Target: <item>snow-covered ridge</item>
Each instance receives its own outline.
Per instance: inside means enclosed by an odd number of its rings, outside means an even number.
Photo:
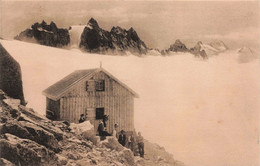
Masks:
[[[199,43],[201,48],[200,51],[204,50],[208,56],[215,55],[216,55],[227,50],[228,50],[228,48],[224,43],[223,41],[214,41],[208,44]]]

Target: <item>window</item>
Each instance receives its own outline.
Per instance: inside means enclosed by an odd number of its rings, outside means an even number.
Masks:
[[[95,90],[98,91],[104,91],[105,89],[105,80],[96,80],[95,83]]]
[[[96,81],[92,80],[90,80],[86,82],[86,91],[105,91],[105,80],[94,80]]]
[[[104,113],[104,108],[96,108],[96,119],[98,120],[99,119],[103,119]]]

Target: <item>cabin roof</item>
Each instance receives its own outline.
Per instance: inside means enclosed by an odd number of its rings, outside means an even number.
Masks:
[[[75,71],[70,74],[54,84],[49,87],[42,92],[43,94],[44,95],[49,98],[56,101],[57,100],[61,98],[71,87],[80,81],[85,78],[89,79],[95,74],[101,71],[108,75],[108,76],[112,78],[122,86],[131,92],[134,96],[134,97],[138,97],[138,94],[135,92],[125,84],[124,83],[120,81],[112,75],[102,68],[95,68],[97,69],[78,70]]]

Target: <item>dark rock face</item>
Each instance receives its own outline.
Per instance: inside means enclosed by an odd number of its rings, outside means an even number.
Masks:
[[[1,89],[9,96],[16,99],[20,99],[22,105],[25,105],[24,95],[23,92],[21,70],[19,63],[5,50],[1,43],[0,44],[0,89]]]
[[[15,39],[25,41],[31,40],[35,39],[39,44],[49,46],[57,47],[61,47],[69,44],[70,40],[69,31],[66,29],[58,28],[54,22],[51,22],[50,25],[46,24],[45,20],[44,22],[43,20],[42,23],[36,23],[32,25],[30,29],[27,29],[19,34],[19,35],[15,37]]]
[[[170,45],[170,49],[169,47],[168,51],[177,52],[188,52],[189,51],[185,45],[186,44],[184,44],[178,39],[177,39],[174,44]]]
[[[109,32],[104,30],[100,28],[97,22],[92,18],[91,18],[88,23],[88,24],[85,28],[81,36],[81,38],[80,47],[84,47],[84,49],[90,52],[103,52],[108,50],[109,49],[115,49],[115,48],[112,43],[112,39]]]
[[[147,52],[147,48],[145,44],[139,37],[136,32],[133,28],[126,30],[120,27],[113,27],[110,32],[102,29],[103,28],[100,28],[96,20],[92,18],[91,18],[88,23],[83,32],[81,36],[80,48],[84,48],[85,50],[89,52],[104,53],[108,51],[110,51],[114,53],[124,53],[125,51],[129,51],[133,53],[144,54]]]

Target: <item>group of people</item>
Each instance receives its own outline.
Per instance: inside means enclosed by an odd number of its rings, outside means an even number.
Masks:
[[[132,134],[127,137],[126,136],[125,132],[123,131],[125,130],[122,130],[119,135],[118,138],[119,143],[123,146],[127,147],[127,148],[131,149],[131,151],[135,152],[135,148],[137,144],[138,148],[138,151],[140,155],[140,157],[144,157],[144,141],[142,136],[140,132],[138,132],[138,134],[135,138],[133,134]]]
[[[128,148],[132,150],[131,151],[135,152],[135,146],[137,143],[138,149],[138,151],[140,155],[140,157],[144,157],[144,140],[141,134],[141,132],[138,132],[138,134],[135,138],[133,134],[130,134],[127,138],[126,134],[127,133],[123,130],[120,131],[118,135],[116,133],[118,126],[116,123],[114,126],[113,132],[113,136],[117,138],[119,143],[123,146]]]
[[[131,149],[131,151],[135,152],[135,148],[136,144],[138,147],[138,151],[140,155],[140,157],[144,157],[144,141],[142,136],[140,132],[138,132],[138,134],[136,137],[132,134],[130,134],[127,138],[126,132],[123,130],[121,130],[118,134],[117,129],[118,131],[118,126],[119,125],[115,124],[113,130],[111,134],[107,132],[106,128],[107,126],[107,122],[109,117],[108,115],[104,115],[102,120],[100,120],[97,131],[101,139],[105,139],[106,136],[112,136],[116,138],[121,145],[130,149]],[[84,114],[81,114],[79,121],[80,124],[86,120],[86,117],[84,117]]]

